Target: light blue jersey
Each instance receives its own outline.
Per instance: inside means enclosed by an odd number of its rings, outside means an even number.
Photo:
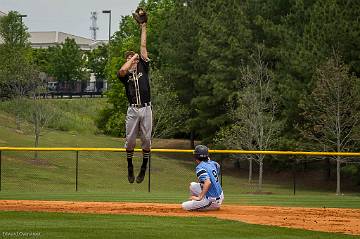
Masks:
[[[196,170],[196,174],[200,183],[203,183],[206,179],[210,179],[211,183],[211,185],[207,193],[206,194],[207,197],[212,197],[216,198],[220,196],[222,192],[222,188],[220,184],[219,178],[220,172],[220,166],[217,162],[209,160],[207,161],[203,161],[197,165]]]

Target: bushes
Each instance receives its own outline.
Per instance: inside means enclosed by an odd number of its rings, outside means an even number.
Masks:
[[[352,181],[357,185],[360,185],[360,165],[358,164],[347,164],[341,169],[344,176],[346,176],[351,177]]]
[[[113,136],[121,137],[125,137],[125,122],[126,114],[122,112],[116,111],[115,109],[111,108],[105,108],[100,112],[99,116],[96,120],[96,125],[98,129],[99,129],[105,134]]]
[[[67,100],[63,99],[59,100],[51,99],[41,100],[46,115],[50,115],[50,118],[46,128],[49,128],[64,131],[74,131],[84,133],[99,133],[99,130],[96,126],[95,121],[99,113],[106,105],[105,99],[79,99]],[[35,107],[31,99],[23,99],[15,101],[15,100],[0,102],[0,109],[14,115],[18,114],[22,120],[33,123],[32,113]]]

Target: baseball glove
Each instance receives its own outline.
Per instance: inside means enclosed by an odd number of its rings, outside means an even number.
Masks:
[[[136,20],[138,24],[142,24],[147,22],[147,14],[145,10],[143,8],[139,7],[138,7],[135,12],[135,13],[132,14],[134,19]]]

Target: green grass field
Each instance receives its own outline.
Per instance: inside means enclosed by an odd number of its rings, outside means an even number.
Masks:
[[[185,239],[198,237],[205,238],[211,238],[228,239],[232,238],[253,239],[294,239],[298,238],[317,239],[327,239],[358,238],[353,236],[331,233],[327,233],[275,227],[255,225],[226,220],[220,220],[213,218],[190,218],[164,217],[121,215],[70,214],[56,213],[0,212],[0,233],[14,233],[18,232],[37,233],[38,235],[31,238],[103,238],[152,238],[156,239],[181,238]]]
[[[148,192],[148,178],[141,184],[128,184],[126,174],[126,161],[123,153],[87,152],[79,152],[79,163],[78,192],[75,191],[75,152],[39,152],[39,159],[34,160],[34,152],[2,152],[1,186],[0,199],[66,200],[95,201],[161,202],[179,204],[188,198],[188,183],[195,180],[194,163],[190,159],[191,155],[180,155],[175,158],[168,155],[159,154],[153,155],[151,165],[151,193]],[[43,213],[12,212],[0,212],[0,235],[5,238],[3,232],[40,232],[41,236],[32,238],[105,238],[192,238],[199,235],[209,237],[226,238],[357,238],[333,233],[324,233],[266,226],[251,225],[243,223],[209,218],[183,218],[110,215]],[[360,193],[355,191],[345,192],[344,196],[335,196],[334,189],[298,186],[296,196],[293,195],[292,178],[264,178],[263,190],[272,194],[252,194],[256,189],[256,183],[248,185],[246,172],[236,172],[225,170],[223,174],[223,184],[226,204],[295,206],[304,207],[325,207],[360,208]],[[47,129],[40,138],[40,147],[123,147],[123,139],[94,134],[80,128],[79,130],[59,131]],[[33,146],[33,137],[30,124],[23,121],[22,132],[17,132],[13,115],[0,111],[0,146]],[[188,143],[184,141],[154,140],[154,148],[173,146],[184,149]],[[141,154],[136,154],[134,161],[136,173],[140,165]],[[69,112],[76,112],[70,108]]]

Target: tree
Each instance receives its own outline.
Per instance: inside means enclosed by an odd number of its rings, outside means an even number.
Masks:
[[[174,136],[177,132],[181,131],[181,129],[185,124],[185,120],[188,116],[189,110],[183,106],[180,102],[176,92],[174,90],[171,80],[166,78],[161,75],[159,71],[153,71],[152,74],[151,88],[152,90],[153,114],[153,127],[152,138],[165,138]]]
[[[358,129],[360,125],[360,99],[359,90],[360,82],[358,78],[349,74],[349,66],[345,65],[337,54],[333,54],[335,55],[317,69],[314,79],[315,80],[311,94],[303,99],[300,104],[302,121],[299,127],[303,135],[309,142],[308,148],[315,148],[320,151],[323,150],[335,152],[344,152],[354,150],[358,137]],[[340,156],[334,156],[337,166],[337,184],[336,193],[338,196],[341,192],[340,182],[341,176],[341,164],[345,159]]]
[[[27,71],[31,69],[30,62],[30,49],[28,40],[29,36],[26,26],[21,22],[21,18],[17,12],[11,11],[8,15],[0,18],[0,37],[3,39],[4,43],[0,45],[0,83],[1,87],[0,96],[3,97],[23,96],[29,89],[29,85],[27,79]]]
[[[54,47],[50,47],[49,50],[50,57],[49,62],[50,67],[49,72],[50,70],[51,75],[55,76],[58,81],[63,82],[72,82],[84,80],[88,78],[88,74],[86,68],[86,62],[84,54],[76,43],[74,39],[66,38],[64,43],[61,44]]]
[[[202,1],[197,0],[189,1],[175,0],[171,8],[166,11],[163,18],[164,24],[164,28],[159,35],[159,43],[160,70],[165,77],[171,79],[174,85],[174,89],[177,93],[179,100],[182,105],[190,110],[188,119],[184,119],[185,123],[185,127],[179,132],[184,133],[184,137],[190,137],[190,147],[195,148],[194,144],[195,136],[198,135],[198,127],[191,121],[196,115],[196,109],[192,105],[192,100],[196,94],[197,90],[195,86],[195,81],[204,70],[195,68],[198,57],[198,52],[199,42],[197,38],[199,30],[199,26],[200,22],[198,20]]]
[[[233,100],[229,113],[232,124],[221,129],[217,134],[216,139],[216,143],[233,149],[254,150],[269,150],[277,141],[276,139],[281,128],[280,122],[276,121],[275,116],[277,112],[276,99],[273,88],[272,76],[267,67],[266,63],[264,63],[261,57],[260,49],[252,58],[252,65],[242,68],[242,81],[237,84],[238,91]],[[262,191],[263,171],[263,162],[265,155],[260,154],[248,157],[250,161],[254,159],[259,165],[259,172],[258,191]],[[250,167],[249,173],[252,171]]]
[[[28,39],[30,35],[27,31],[27,27],[25,26],[21,20],[20,14],[18,12],[14,11],[10,11],[7,15],[0,18],[0,35],[4,42],[3,44],[5,47],[18,48],[23,48],[29,44]]]
[[[29,112],[28,112],[31,116],[31,120],[33,123],[35,139],[34,146],[35,148],[39,146],[39,143],[42,130],[49,124],[54,116],[54,109],[49,105],[49,101],[45,99],[42,99],[41,94],[42,93],[46,92],[46,87],[42,86],[38,86],[32,93],[32,95],[29,101],[29,102],[31,106],[28,108]],[[34,160],[38,159],[38,153],[36,150]]]
[[[248,61],[248,57],[252,46],[251,41],[252,37],[251,32],[247,27],[247,18],[243,10],[243,3],[240,1],[231,1],[218,0],[204,3],[201,11],[200,27],[197,39],[199,43],[199,47],[197,51],[198,57],[194,62],[196,71],[200,72],[199,77],[195,78],[195,88],[197,91],[192,100],[192,107],[196,109],[197,114],[192,120],[192,124],[198,128],[202,137],[210,141],[218,129],[227,123],[226,110],[224,106],[229,99],[231,99],[235,86],[241,79],[241,66],[246,65]]]
[[[359,75],[359,47],[360,45],[359,40],[360,28],[358,22],[358,17],[360,13],[360,1],[334,0],[299,0],[295,1],[282,1],[290,4],[288,13],[282,17],[280,22],[272,21],[275,25],[270,28],[272,34],[278,36],[278,44],[276,44],[273,52],[277,59],[275,67],[276,72],[275,81],[278,94],[282,96],[279,106],[281,111],[280,117],[286,121],[286,124],[282,136],[286,141],[291,142],[291,147],[297,147],[297,138],[302,137],[295,126],[299,124],[300,114],[299,102],[304,94],[310,93],[314,74],[320,62],[326,61],[333,53],[334,48],[344,57],[344,62],[349,65],[351,71]]]
[[[108,62],[108,47],[105,45],[100,45],[98,48],[94,49],[90,52],[89,52],[87,56],[88,56],[87,66],[91,71],[91,72],[95,74],[96,79],[101,80],[105,80],[106,78],[106,66]]]
[[[32,49],[32,52],[31,57],[33,62],[36,66],[39,71],[45,73],[46,75],[50,75],[50,50],[48,49],[41,48],[37,49]]]
[[[17,130],[21,130],[20,123],[20,114],[18,105],[22,103],[23,97],[27,95],[31,90],[35,88],[37,84],[36,80],[38,77],[38,73],[31,61],[31,49],[28,41],[29,35],[26,27],[22,22],[18,12],[11,11],[8,15],[1,18],[0,21],[0,37],[3,39],[4,43],[0,45],[0,98],[12,99],[17,103],[16,118],[16,122]]]
[[[360,38],[358,37],[360,33],[360,27],[358,23],[360,11],[360,1],[335,0],[317,0],[316,2],[310,10],[309,17],[309,23],[305,25],[304,32],[304,36],[303,40],[307,50],[312,54],[308,59],[314,67],[319,65],[315,62],[322,62],[333,56],[333,49],[335,49],[343,58],[345,64],[349,65],[351,71],[360,73],[360,58],[359,54],[360,50]]]

